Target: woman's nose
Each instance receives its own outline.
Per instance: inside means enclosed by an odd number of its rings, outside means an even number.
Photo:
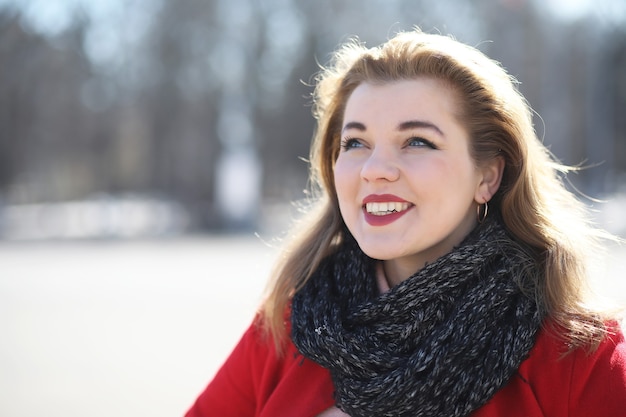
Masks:
[[[365,160],[361,170],[361,177],[365,180],[369,182],[382,180],[383,181],[394,181],[398,179],[400,172],[397,166],[396,158],[391,151],[382,149],[374,149],[366,160]]]

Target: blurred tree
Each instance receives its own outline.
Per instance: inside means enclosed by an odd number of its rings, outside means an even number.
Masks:
[[[0,60],[3,64],[0,74],[0,141],[2,162],[0,166],[0,185],[6,190],[18,185],[17,194],[12,194],[13,202],[24,202],[35,199],[47,201],[71,198],[90,189],[92,185],[88,182],[89,161],[84,159],[91,154],[92,145],[89,119],[84,117],[80,97],[80,85],[89,75],[89,63],[82,51],[82,39],[84,32],[84,22],[76,21],[74,26],[52,42],[47,38],[25,31],[15,15],[4,13],[0,16]]]
[[[626,193],[626,29],[614,32],[614,41],[611,45],[610,55],[606,69],[611,93],[608,101],[613,105],[609,107],[613,118],[613,122],[611,139],[610,154],[613,158],[613,165],[614,171],[611,180],[612,187],[608,190],[619,190]]]
[[[138,96],[134,104],[137,117],[143,117],[146,125],[142,132],[148,136],[142,140],[148,142],[142,148],[149,157],[145,164],[146,173],[144,191],[168,195],[182,202],[190,210],[199,228],[216,227],[219,222],[214,212],[215,168],[220,149],[215,130],[220,95],[219,88],[220,81],[211,69],[209,60],[219,35],[215,1],[183,0],[165,2],[147,36],[149,40],[146,51],[150,75],[155,81]]]
[[[19,24],[19,19],[12,13],[3,10],[0,14],[0,62],[4,63],[0,68],[0,189],[5,190],[13,184],[18,174],[23,145],[24,144],[16,139],[23,136],[28,126],[27,113],[20,109],[24,106],[20,98],[26,95],[20,90],[25,89],[19,77],[24,63],[19,61],[25,55],[18,52],[27,48],[32,48],[35,44],[44,43],[43,39],[24,33]]]

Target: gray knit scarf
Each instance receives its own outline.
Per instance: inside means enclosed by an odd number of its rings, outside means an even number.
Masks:
[[[459,247],[424,268],[386,293],[380,295],[375,278],[375,261],[363,254],[352,237],[346,238],[335,253],[327,258],[301,290],[295,294],[292,304],[292,339],[301,354],[330,370],[334,385],[337,406],[352,417],[466,416],[486,403],[514,374],[533,346],[543,315],[532,297],[539,274],[534,259],[510,238],[498,221],[488,220],[472,232]]]

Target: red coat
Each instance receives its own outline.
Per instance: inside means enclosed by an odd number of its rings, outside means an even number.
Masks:
[[[484,406],[473,413],[471,417],[493,417],[497,416],[516,417],[626,417],[626,344],[623,334],[618,328],[615,335],[607,338],[593,354],[587,355],[581,348],[562,358],[564,344],[543,330],[539,335],[535,347],[531,350],[529,358],[522,363],[516,375]],[[187,413],[185,417],[314,417],[334,404],[333,395],[333,385],[328,371],[299,355],[294,345],[290,343],[282,357],[277,356],[271,341],[262,338],[254,324],[248,330],[212,381]]]

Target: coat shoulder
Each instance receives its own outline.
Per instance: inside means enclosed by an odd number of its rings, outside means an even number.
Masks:
[[[626,408],[626,344],[622,330],[617,323],[609,323],[609,333],[594,352],[581,348],[570,352],[566,341],[545,329],[540,332],[535,345],[528,357],[521,365],[518,371],[505,387],[496,394],[488,404],[476,413],[473,417],[483,417],[504,415],[534,417],[544,416],[565,417],[600,415],[607,417],[624,417]],[[511,410],[511,403],[516,403],[516,410]]]

